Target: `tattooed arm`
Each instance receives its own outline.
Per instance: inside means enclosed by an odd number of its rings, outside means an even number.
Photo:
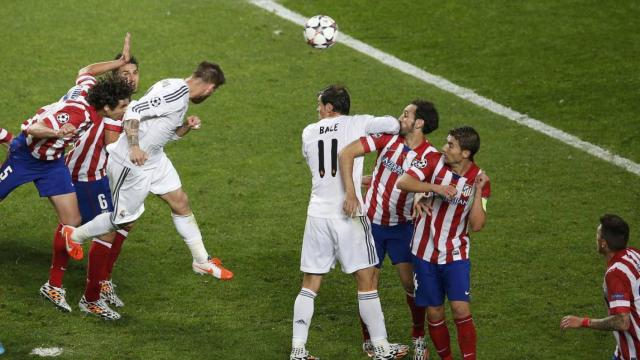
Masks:
[[[136,165],[141,166],[145,163],[149,156],[144,151],[140,149],[139,144],[139,140],[138,136],[139,126],[140,120],[133,118],[131,119],[126,119],[123,124],[124,129],[130,149],[129,154],[131,162]]]
[[[623,313],[619,314],[613,315],[600,319],[592,319],[574,316],[570,315],[563,318],[560,325],[561,329],[578,328],[582,327],[607,331],[627,331],[630,326],[630,320],[629,313]]]

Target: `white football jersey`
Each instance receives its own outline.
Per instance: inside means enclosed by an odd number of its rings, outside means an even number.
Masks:
[[[363,136],[378,133],[397,133],[400,128],[398,120],[392,116],[378,117],[367,115],[358,115],[350,116],[343,115],[335,117],[326,118],[308,126],[303,130],[302,139],[302,152],[310,168],[312,175],[312,188],[308,211],[309,216],[328,218],[340,218],[346,216],[342,209],[345,196],[345,192],[339,171],[338,154],[344,147]],[[357,196],[363,210],[364,206],[360,191],[364,157],[357,157],[354,162],[353,177]]]
[[[140,148],[147,153],[148,159],[142,167],[146,168],[155,168],[158,162],[164,155],[163,147],[170,141],[179,139],[175,132],[177,128],[181,126],[189,104],[189,89],[184,79],[164,79],[153,85],[141,99],[131,102],[125,114],[123,119],[139,119],[140,123],[138,135]],[[110,156],[110,161],[116,161],[128,167],[136,166],[129,159],[129,146],[126,134],[124,131],[117,141],[107,146],[107,150]]]

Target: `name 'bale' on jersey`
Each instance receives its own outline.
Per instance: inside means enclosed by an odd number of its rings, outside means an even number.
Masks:
[[[346,216],[342,209],[345,196],[345,192],[339,171],[338,154],[344,147],[363,136],[376,133],[397,133],[399,129],[399,122],[392,116],[376,117],[369,115],[339,116],[326,118],[307,126],[302,132],[302,153],[308,163],[312,176],[312,190],[307,215],[324,218],[341,218]],[[363,165],[363,157],[355,158],[353,170],[353,181],[357,190],[360,188]],[[356,195],[363,209],[362,197],[360,191],[356,191]]]

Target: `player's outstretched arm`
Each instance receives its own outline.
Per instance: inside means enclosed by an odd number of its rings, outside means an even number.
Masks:
[[[360,208],[360,204],[356,196],[355,190],[355,185],[353,181],[353,165],[355,157],[363,156],[366,152],[360,140],[356,140],[344,148],[343,148],[338,156],[339,160],[339,167],[343,184],[345,188],[345,198],[343,206],[343,210],[347,216],[354,217],[359,213]]]
[[[486,174],[482,173],[476,179],[475,187],[476,187],[472,206],[469,215],[469,221],[470,229],[475,232],[482,230],[486,222],[486,213],[484,200],[482,196],[483,189],[490,180]]]
[[[128,32],[125,37],[122,55],[119,59],[110,61],[96,63],[88,65],[78,71],[78,75],[87,74],[94,76],[98,76],[110,71],[114,70],[122,66],[127,64],[131,59],[130,52],[130,40],[131,36]]]
[[[447,198],[451,198],[456,195],[457,191],[455,187],[451,185],[442,185],[432,184],[427,182],[423,182],[406,173],[399,178],[396,184],[397,188],[404,191],[416,193],[423,193],[434,192]]]
[[[587,317],[580,317],[569,315],[562,318],[560,325],[561,330],[580,328],[588,328],[607,331],[627,331],[630,326],[630,320],[629,313],[622,313],[599,319],[591,319]]]

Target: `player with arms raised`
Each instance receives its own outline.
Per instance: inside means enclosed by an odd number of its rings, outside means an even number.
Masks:
[[[354,275],[357,281],[358,301],[361,318],[367,324],[375,350],[375,359],[394,359],[406,355],[406,348],[388,343],[383,315],[375,281],[375,266],[378,262],[370,231],[370,225],[366,217],[359,213],[354,217],[346,217],[342,210],[345,194],[338,165],[338,154],[343,147],[363,136],[375,133],[397,133],[399,129],[398,121],[392,117],[375,117],[368,115],[348,116],[350,108],[350,97],[347,89],[333,84],[321,91],[318,97],[318,111],[320,120],[307,126],[302,133],[302,152],[312,173],[312,188],[303,240],[300,269],[304,273],[301,290],[295,301],[293,315],[293,328],[291,360],[305,360],[316,359],[305,348],[314,308],[314,300],[319,290],[323,276],[335,265],[336,260],[340,261],[343,272]],[[354,183],[360,186],[363,164],[362,158],[356,159],[352,175]]]
[[[597,251],[606,258],[607,268],[604,278],[603,288],[609,316],[599,319],[569,315],[562,318],[560,326],[563,330],[567,329],[586,328],[613,332],[617,345],[614,353],[613,360],[636,360],[640,354],[640,314],[639,310],[640,302],[638,295],[640,284],[640,250],[628,246],[630,229],[627,223],[618,215],[606,214],[601,217],[596,233]]]
[[[438,114],[432,103],[422,100],[414,100],[404,108],[399,119],[401,128],[399,135],[381,134],[370,135],[353,142],[340,152],[339,161],[346,192],[344,207],[345,214],[349,215],[359,211],[359,202],[356,196],[356,189],[351,176],[354,159],[370,152],[377,151],[376,165],[365,200],[366,214],[370,221],[377,254],[380,261],[376,266],[379,270],[387,253],[392,263],[396,267],[402,284],[406,293],[406,300],[411,312],[413,322],[412,333],[414,348],[414,359],[418,360],[429,358],[424,336],[425,308],[415,305],[411,248],[410,244],[413,233],[412,212],[414,193],[398,190],[395,185],[400,176],[412,166],[420,166],[426,153],[437,152],[425,136],[438,128]],[[362,322],[362,327],[364,339],[363,350],[372,356],[373,348],[366,326]],[[431,190],[447,196],[455,195],[455,189],[434,184]],[[380,274],[376,270],[376,282]]]
[[[83,254],[80,244],[89,239],[120,229],[137,220],[144,211],[144,201],[149,193],[156,194],[170,206],[174,225],[190,250],[193,258],[192,268],[195,273],[207,274],[223,280],[230,280],[233,276],[232,272],[222,267],[220,262],[210,258],[204,246],[201,233],[189,204],[187,195],[182,188],[179,176],[163,149],[169,141],[178,140],[187,134],[190,130],[199,128],[201,123],[197,116],[190,116],[183,122],[190,101],[198,104],[205,100],[226,81],[221,68],[216,64],[204,61],[197,68],[188,79],[169,79],[161,80],[151,87],[141,99],[132,103],[124,117],[124,132],[116,142],[106,147],[110,155],[107,172],[110,179],[114,203],[114,211],[98,215],[93,220],[78,228],[65,227],[64,231],[68,250],[73,258],[81,258]]]
[[[456,195],[450,198],[439,195],[431,196],[428,200],[431,210],[418,216],[411,245],[414,262],[416,305],[427,306],[427,314],[430,336],[440,357],[446,360],[452,359],[450,348],[450,338],[445,319],[444,300],[446,296],[450,303],[457,330],[460,349],[465,360],[476,360],[476,333],[470,309],[470,271],[468,226],[473,231],[480,231],[484,226],[486,219],[485,205],[490,193],[489,179],[474,162],[474,156],[480,148],[480,137],[473,128],[466,126],[450,130],[442,153],[430,153],[420,162],[407,171],[397,182],[397,187],[402,190],[417,193],[429,192],[430,184],[455,186]]]

